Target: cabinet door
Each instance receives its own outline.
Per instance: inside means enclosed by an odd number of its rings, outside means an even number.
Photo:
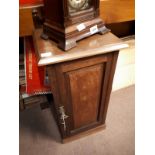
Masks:
[[[95,127],[104,124],[105,120],[108,103],[112,82],[112,79],[114,71],[113,66],[115,66],[114,59],[115,58],[113,53],[109,53],[109,54],[91,57],[68,62],[59,64],[54,66],[51,75],[55,77],[55,81],[52,77],[53,82],[55,82],[56,88],[54,85],[53,89],[58,89],[52,92],[54,93],[55,105],[57,112],[58,118],[62,135],[64,137],[70,136],[78,133]],[[66,115],[63,121],[62,117],[64,114]],[[51,69],[49,67],[49,72]],[[63,113],[62,111],[63,108]]]

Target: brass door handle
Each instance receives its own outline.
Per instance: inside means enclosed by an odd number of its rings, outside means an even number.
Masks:
[[[62,107],[59,107],[59,113],[61,114],[60,117],[61,121],[62,120],[61,124],[63,124],[64,130],[65,132],[66,130],[66,124],[65,119],[69,117],[69,116],[65,114],[64,106],[60,106]]]

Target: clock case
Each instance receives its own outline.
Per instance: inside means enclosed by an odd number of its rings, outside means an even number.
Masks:
[[[70,14],[68,8],[68,4],[67,0],[45,0],[44,2],[45,16],[45,21],[43,25],[43,32],[42,37],[43,39],[47,39],[49,38],[58,42],[58,47],[59,47],[64,50],[68,50],[76,46],[76,41],[80,40],[91,35],[95,33],[99,33],[103,34],[109,30],[105,27],[103,20],[99,18],[99,0],[92,0],[90,4],[92,6],[88,9],[80,11]],[[97,30],[96,28],[94,32],[90,32],[90,28],[97,25]],[[77,27],[80,23],[82,27],[86,27],[81,30],[78,30]]]

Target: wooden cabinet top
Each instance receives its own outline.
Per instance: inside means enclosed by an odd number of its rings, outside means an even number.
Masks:
[[[93,35],[90,37],[77,42],[77,46],[67,51],[64,51],[60,49],[57,47],[57,43],[51,40],[42,40],[40,36],[42,32],[42,29],[38,29],[37,31],[36,29],[33,36],[34,40],[35,50],[37,55],[38,61],[38,66],[42,66],[47,65],[54,64],[67,61],[73,60],[81,58],[88,57],[96,55],[104,54],[110,52],[122,49],[128,47],[128,45],[126,44],[120,39],[114,35],[110,32],[107,32],[109,33],[103,35],[97,34]]]

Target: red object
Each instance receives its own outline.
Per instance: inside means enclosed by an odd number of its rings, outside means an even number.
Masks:
[[[43,0],[19,0],[19,5],[33,5],[42,4],[43,2]]]
[[[44,66],[38,67],[37,62],[37,60],[34,49],[32,37],[26,37],[25,40],[25,44],[26,60],[26,93],[31,94],[38,94],[51,93],[50,88],[49,86],[45,86],[44,81],[45,83],[45,71],[46,71]]]

